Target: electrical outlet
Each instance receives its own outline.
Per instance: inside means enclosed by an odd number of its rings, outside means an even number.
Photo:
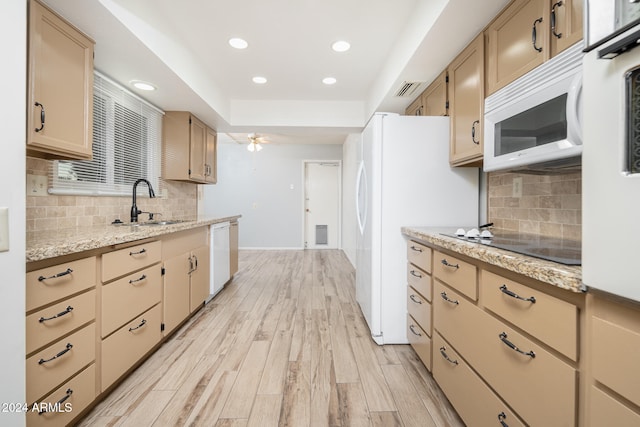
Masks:
[[[522,185],[523,178],[521,177],[517,177],[513,179],[512,197],[517,198],[518,198],[522,197],[522,189],[523,183]]]
[[[1,207],[0,210],[0,252],[9,251],[9,236],[8,213],[8,207]]]
[[[27,174],[27,196],[47,196],[47,187],[48,183],[47,180],[47,176],[39,175]]]

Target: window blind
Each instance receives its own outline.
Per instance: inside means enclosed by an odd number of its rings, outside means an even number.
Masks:
[[[93,160],[70,161],[64,160],[53,161],[50,173],[51,194],[90,195],[102,196],[131,195],[133,183],[140,178],[144,178],[151,182],[157,194],[161,194],[160,184],[162,116],[163,112],[98,72],[94,72],[93,115]],[[146,193],[146,188],[140,188],[140,194]]]

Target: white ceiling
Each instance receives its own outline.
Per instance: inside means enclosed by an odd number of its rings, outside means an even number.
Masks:
[[[374,111],[402,112],[419,92],[410,97],[394,96],[404,81],[432,81],[509,0],[276,0],[44,0],[47,4],[96,41],[95,68],[164,110],[189,110],[222,133],[256,132],[277,143],[341,143],[349,132],[360,131]],[[129,86],[131,80],[148,80],[159,88],[154,92],[142,92]],[[227,44],[230,37],[241,37],[249,42],[246,50],[234,50]],[[330,47],[335,40],[349,40],[352,49],[343,53],[333,52]],[[256,85],[250,79],[257,74],[268,78],[266,85]],[[328,87],[320,81],[327,76],[336,77],[337,83]]]

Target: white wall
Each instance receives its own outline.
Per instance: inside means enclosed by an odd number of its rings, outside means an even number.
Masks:
[[[26,62],[26,0],[5,1],[0,4],[0,50],[3,56],[2,79],[0,79],[0,91],[3,95],[3,100],[0,104],[0,144],[2,144],[2,154],[0,158],[0,182],[6,183],[0,189],[0,207],[9,207],[9,235],[10,251],[0,253],[0,270],[3,274],[0,289],[0,337],[2,337],[2,349],[0,353],[0,403],[19,403],[25,401],[25,238],[25,207],[26,193],[25,184]],[[0,412],[0,425],[21,426],[25,424],[24,414]]]
[[[359,154],[361,134],[350,134],[345,141],[343,145],[343,164],[342,179],[343,187],[342,191],[343,197],[342,205],[343,209],[342,214],[342,249],[354,267],[356,259],[356,238],[357,228],[355,206],[356,182],[358,166],[357,161]]]
[[[265,145],[262,151],[255,153],[248,152],[246,144],[218,144],[217,184],[204,186],[202,199],[204,215],[218,217],[242,214],[240,221],[239,244],[240,248],[303,248],[303,160],[342,160],[342,145],[336,145],[275,144]]]

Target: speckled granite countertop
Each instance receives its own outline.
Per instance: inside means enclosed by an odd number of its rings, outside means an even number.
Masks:
[[[468,242],[443,235],[440,233],[454,233],[456,228],[432,227],[402,227],[401,231],[405,235],[469,257],[537,280],[567,290],[578,293],[584,291],[581,279],[582,271],[580,266],[569,266],[528,256],[472,242]]]
[[[136,226],[126,225],[109,225],[89,227],[82,227],[48,231],[44,232],[28,232],[26,242],[26,262],[39,261],[60,256],[131,242],[138,240],[156,237],[171,233],[228,221],[234,221],[241,217],[240,215],[220,218],[203,218],[191,221],[184,221],[168,225]]]

